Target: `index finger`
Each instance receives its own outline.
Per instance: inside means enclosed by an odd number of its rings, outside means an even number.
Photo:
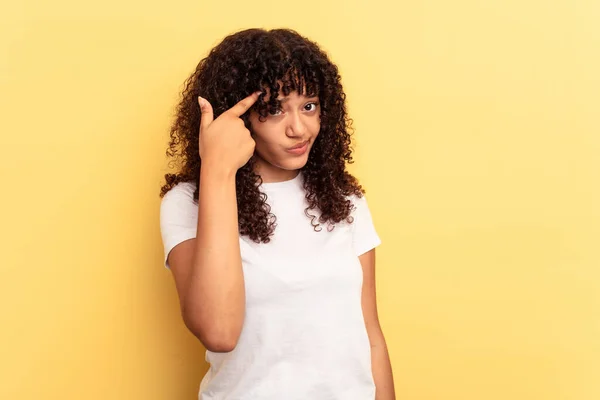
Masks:
[[[258,99],[261,92],[259,91],[252,94],[240,101],[235,105],[227,111],[229,113],[237,117],[241,117],[245,112],[249,110],[252,106]]]

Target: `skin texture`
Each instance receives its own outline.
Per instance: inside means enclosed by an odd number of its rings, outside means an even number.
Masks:
[[[376,296],[375,261],[375,249],[372,249],[359,257],[363,272],[363,283],[361,299],[363,314],[371,348],[371,355],[373,375],[376,388],[376,400],[395,400],[395,392],[392,369],[386,342],[381,327],[378,316]]]
[[[256,145],[255,151],[256,155],[255,171],[260,175],[263,182],[275,182],[289,180],[296,176],[299,170],[306,165],[313,145],[318,136],[320,129],[320,109],[318,96],[309,97],[299,95],[297,91],[293,91],[286,97],[280,96],[281,106],[261,122],[258,112],[252,112],[249,117],[252,132]],[[304,154],[297,155],[288,151],[291,147],[307,142],[307,148]]]

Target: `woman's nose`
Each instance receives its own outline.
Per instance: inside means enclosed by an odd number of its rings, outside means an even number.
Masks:
[[[306,130],[306,126],[301,115],[298,113],[291,113],[287,115],[289,115],[288,124],[286,128],[286,135],[289,137],[304,137]]]

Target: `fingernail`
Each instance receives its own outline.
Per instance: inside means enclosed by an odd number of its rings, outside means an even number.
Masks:
[[[203,98],[199,96],[198,97],[198,101],[201,109],[202,108],[205,106],[206,102],[207,101]]]
[[[262,92],[263,91],[259,91],[255,92],[256,95],[260,95]]]

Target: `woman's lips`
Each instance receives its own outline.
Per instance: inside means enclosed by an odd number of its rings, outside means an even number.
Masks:
[[[305,141],[305,142],[299,144],[291,148],[287,149],[288,152],[293,154],[296,155],[303,155],[307,150],[309,141]]]

